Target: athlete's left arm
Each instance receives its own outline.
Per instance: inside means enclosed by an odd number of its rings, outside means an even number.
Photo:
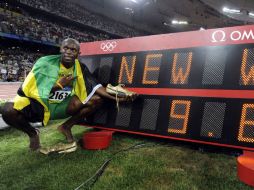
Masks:
[[[93,89],[99,84],[97,80],[91,73],[84,63],[83,64],[80,60],[83,76],[85,78],[85,82],[86,88],[88,92],[92,91],[92,89]],[[114,95],[110,95],[110,94],[106,92],[106,88],[102,86],[98,88],[97,88],[95,92],[97,94],[103,98],[109,99],[112,100],[116,100],[116,97]],[[137,95],[137,94],[132,95],[134,96],[119,97],[118,96],[118,100],[121,102],[126,101],[132,101],[136,99]]]

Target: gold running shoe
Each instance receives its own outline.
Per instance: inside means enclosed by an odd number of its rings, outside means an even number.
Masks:
[[[114,86],[110,84],[108,84],[106,88],[106,92],[112,95],[115,95],[117,106],[118,112],[119,110],[119,98],[130,96],[132,96],[136,93],[123,88],[126,85],[122,84],[118,84],[117,86]]]
[[[117,86],[114,86],[110,84],[108,84],[106,88],[106,92],[107,92],[112,95],[117,95],[115,96],[120,97],[132,96],[132,95],[136,93],[123,88],[126,85],[122,84],[118,84]]]
[[[77,150],[77,143],[75,142],[71,143],[59,143],[53,146],[44,148],[40,148],[40,153],[48,155],[47,154],[54,152],[63,153],[68,153],[73,152]]]

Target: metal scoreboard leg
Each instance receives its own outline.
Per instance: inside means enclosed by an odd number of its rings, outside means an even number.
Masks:
[[[237,174],[239,179],[243,182],[249,185],[254,187],[254,152],[252,151],[244,151],[243,155],[239,156],[237,159]]]

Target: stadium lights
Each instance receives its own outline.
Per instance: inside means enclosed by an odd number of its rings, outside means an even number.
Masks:
[[[132,13],[134,13],[134,10],[132,8],[126,7],[123,9],[130,11]]]
[[[136,0],[129,0],[137,4],[139,2]]]
[[[171,20],[173,21],[171,23],[175,25],[187,25],[188,23],[189,22],[185,21]]]
[[[222,11],[223,9],[223,12],[227,13],[238,14],[242,13],[241,12],[241,11],[237,9],[230,9],[226,7],[223,7]]]
[[[254,13],[250,12],[247,14],[252,17],[254,17]]]

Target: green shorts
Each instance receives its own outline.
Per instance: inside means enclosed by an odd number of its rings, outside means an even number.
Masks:
[[[68,96],[68,97],[64,99],[61,103],[49,103],[50,119],[51,120],[61,119],[65,118],[70,117],[66,112],[67,108],[72,97],[73,96]]]

